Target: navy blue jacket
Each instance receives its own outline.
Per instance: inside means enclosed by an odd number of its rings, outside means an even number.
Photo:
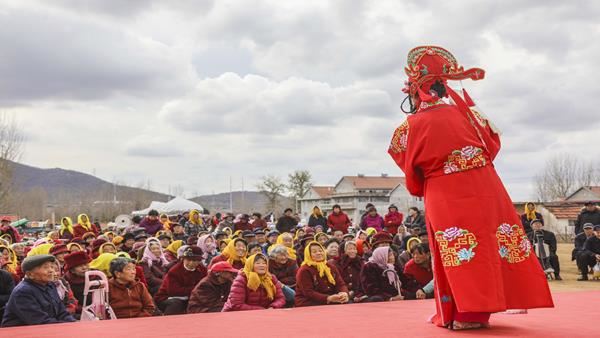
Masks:
[[[59,297],[55,286],[51,283],[45,286],[37,284],[26,278],[15,287],[11,295],[7,304],[2,322],[2,327],[45,324],[54,323],[73,322],[77,321],[67,311],[63,303]]]

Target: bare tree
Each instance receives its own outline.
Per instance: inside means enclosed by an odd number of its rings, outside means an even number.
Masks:
[[[598,170],[593,162],[586,162],[575,156],[570,154],[557,154],[546,162],[545,166],[535,178],[535,185],[537,197],[539,201],[552,201],[565,199],[567,197],[580,187],[593,185],[599,183]]]
[[[0,113],[0,209],[6,208],[8,199],[12,186],[12,162],[18,161],[22,153],[23,139],[22,130],[15,120],[4,113]]]
[[[287,188],[291,193],[291,197],[293,197],[295,202],[295,208],[297,212],[301,212],[298,200],[303,197],[309,190],[312,184],[311,185],[312,176],[308,170],[297,170],[288,176],[288,184]]]
[[[278,205],[279,199],[285,191],[285,185],[279,177],[273,175],[270,175],[262,177],[262,182],[257,185],[257,189],[267,198],[270,211],[274,212]]]

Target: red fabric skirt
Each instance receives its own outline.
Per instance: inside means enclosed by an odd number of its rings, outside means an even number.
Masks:
[[[508,309],[523,309],[547,307],[554,307],[546,277],[525,234],[518,215],[511,200],[493,166],[489,165],[484,167],[457,173],[429,178],[425,179],[425,197],[427,226],[429,235],[433,261],[437,311],[436,324],[445,326],[462,316],[479,313],[484,316],[475,315],[475,321],[479,322],[491,313],[504,311]]]

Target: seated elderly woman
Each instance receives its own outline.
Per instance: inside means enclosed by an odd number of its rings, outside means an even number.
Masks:
[[[328,260],[338,260],[340,257],[340,241],[334,238],[328,240],[324,246],[326,250]]]
[[[325,250],[321,244],[315,241],[313,241],[307,244],[304,254],[304,261],[298,270],[295,303],[296,307],[321,305],[330,304],[339,304],[348,303],[349,299],[348,289],[340,273],[334,265],[327,263]]]
[[[247,242],[241,238],[237,238],[230,241],[224,249],[220,255],[213,258],[209,267],[219,262],[226,261],[230,263],[234,268],[239,269],[244,269],[247,255]]]
[[[277,277],[277,278],[282,285],[282,289],[288,305],[293,305],[295,299],[296,275],[298,268],[297,262],[289,256],[289,248],[278,244],[271,247],[269,253],[269,269],[270,273]]]
[[[256,254],[249,257],[246,262],[243,270],[239,272],[231,287],[228,299],[223,308],[223,312],[267,309],[274,308],[283,308],[285,305],[285,299],[279,282],[276,277],[269,273],[267,257],[262,254]]]
[[[189,299],[187,313],[200,313],[221,312],[229,296],[232,283],[239,271],[235,269],[227,262],[220,262],[213,265],[210,269],[208,275],[200,281],[192,291]]]
[[[202,262],[204,266],[209,266],[213,258],[219,255],[217,248],[217,243],[215,238],[210,234],[206,234],[199,237],[197,242],[197,246],[201,248],[203,253],[203,257]]]
[[[167,273],[160,288],[154,298],[159,308],[166,315],[185,314],[188,304],[189,297],[193,289],[207,274],[207,269],[201,264],[202,256],[202,250],[196,246],[186,246],[181,255],[180,261],[173,266]]]
[[[25,258],[22,264],[22,269],[25,274],[25,279],[14,288],[6,306],[1,326],[3,327],[44,324],[71,322],[77,321],[66,309],[58,294],[54,281],[55,277],[55,258],[51,255],[37,255]]]
[[[343,279],[349,290],[349,298],[355,302],[360,302],[365,298],[361,284],[360,275],[364,262],[362,258],[358,255],[356,242],[352,240],[343,243],[343,252],[339,259],[330,259],[329,263],[336,266],[341,274]]]
[[[55,272],[53,281],[56,287],[59,297],[65,306],[66,310],[72,315],[77,318],[76,314],[78,306],[78,301],[75,297],[69,283],[62,275],[62,268],[57,258],[53,265]]]
[[[145,278],[146,279],[149,291],[152,295],[156,294],[162,283],[166,272],[166,267],[169,263],[164,254],[159,240],[152,237],[146,240],[146,245],[143,251],[143,254],[139,262],[143,269]]]
[[[383,246],[374,250],[372,256],[364,266],[361,273],[361,281],[363,289],[368,297],[365,301],[373,302],[384,301],[395,301],[404,299],[402,292],[403,282],[407,282],[403,275],[397,272],[394,265],[395,261],[395,256],[390,247]],[[414,298],[414,294],[409,298]]]
[[[113,277],[109,281],[109,303],[118,318],[151,317],[155,310],[155,306],[151,296],[144,284],[136,280],[136,267],[133,260],[125,258],[116,258],[110,262],[110,271]]]

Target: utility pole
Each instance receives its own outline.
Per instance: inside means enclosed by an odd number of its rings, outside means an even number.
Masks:
[[[232,178],[230,175],[230,212],[234,213],[233,212],[233,201],[232,184]]]

